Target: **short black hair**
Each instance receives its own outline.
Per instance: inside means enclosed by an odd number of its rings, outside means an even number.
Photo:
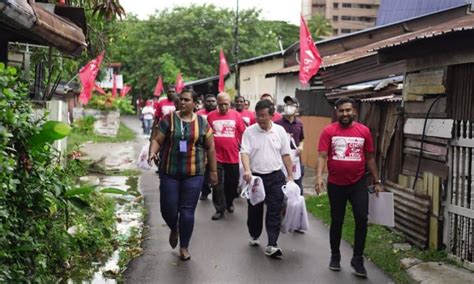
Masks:
[[[271,101],[267,100],[261,100],[256,104],[255,109],[256,112],[264,109],[268,109],[270,115],[273,115],[275,111],[275,106]]]
[[[192,97],[194,103],[195,101],[195,103],[202,98],[201,97],[198,93],[195,92],[191,89],[185,89],[179,94],[181,95],[185,93],[190,93]]]
[[[336,109],[339,108],[340,105],[347,103],[351,103],[352,107],[355,108],[356,108],[356,101],[352,98],[342,98],[338,99],[335,103]]]
[[[244,100],[245,103],[245,99],[246,100],[244,96],[240,95],[237,95],[234,100],[235,101],[237,101],[237,99],[241,99],[240,98]]]
[[[214,98],[215,98],[217,97],[213,94],[209,93],[210,94],[206,94],[204,100],[208,100],[206,99],[211,97]]]

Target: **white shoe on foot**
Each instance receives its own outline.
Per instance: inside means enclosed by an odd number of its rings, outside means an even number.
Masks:
[[[249,245],[255,247],[259,246],[260,244],[258,238],[255,238],[257,239],[251,237],[251,239],[249,241]]]
[[[265,250],[265,255],[272,257],[278,257],[282,256],[282,250],[280,248],[273,246],[267,246]]]

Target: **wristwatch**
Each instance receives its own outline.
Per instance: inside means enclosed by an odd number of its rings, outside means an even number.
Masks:
[[[380,180],[375,181],[375,184],[382,184],[382,180],[378,179]]]

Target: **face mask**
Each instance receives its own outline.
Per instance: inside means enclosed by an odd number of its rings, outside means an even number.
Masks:
[[[296,107],[291,105],[285,105],[284,108],[284,114],[287,115],[294,115],[296,111]]]

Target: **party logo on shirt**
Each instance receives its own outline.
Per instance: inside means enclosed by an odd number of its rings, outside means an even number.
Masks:
[[[236,122],[233,120],[217,120],[213,122],[214,136],[215,137],[226,137],[231,138],[235,137]]]
[[[365,139],[358,137],[348,137],[334,136],[331,143],[333,156],[332,157],[333,160],[348,161],[361,161],[362,159],[364,143]]]

